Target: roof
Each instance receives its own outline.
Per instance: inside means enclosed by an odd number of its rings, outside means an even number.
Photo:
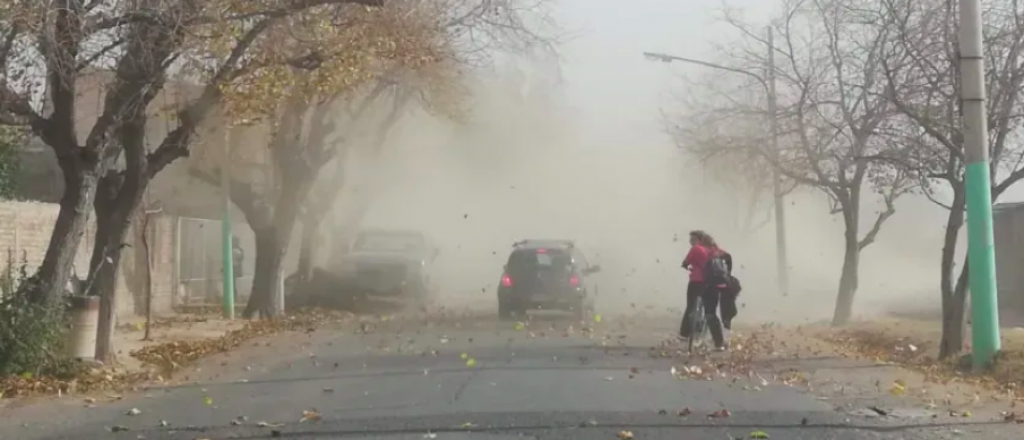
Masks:
[[[513,247],[526,249],[549,248],[563,247],[564,248],[570,248],[574,247],[574,241],[566,239],[524,239],[513,244]]]
[[[1024,210],[1024,202],[1005,202],[995,204],[992,209],[994,215],[1017,212],[1018,211]]]
[[[361,228],[358,232],[359,235],[367,234],[380,235],[394,235],[417,236],[422,236],[426,235],[422,231],[407,229],[398,229],[376,228]]]

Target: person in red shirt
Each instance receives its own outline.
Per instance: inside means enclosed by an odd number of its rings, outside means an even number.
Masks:
[[[705,266],[712,257],[719,256],[720,251],[711,236],[704,232],[697,230],[689,233],[690,249],[681,266],[689,271],[689,281],[687,287],[687,295],[686,306],[680,328],[680,337],[689,338],[690,318],[697,298],[701,297],[703,302],[706,325],[710,326],[711,334],[716,346],[720,350],[725,350],[725,345],[722,325],[716,311],[719,305],[719,287],[709,285],[704,279]]]

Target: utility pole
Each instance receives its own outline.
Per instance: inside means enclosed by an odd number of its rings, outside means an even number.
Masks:
[[[959,40],[961,73],[962,77],[961,96],[964,110],[963,123],[965,166],[965,188],[967,207],[967,216],[969,279],[971,311],[972,359],[975,370],[989,367],[1000,348],[1000,342],[992,212],[992,205],[985,102],[986,98],[983,58],[982,26],[980,0],[960,0],[960,31]]]
[[[773,200],[775,221],[776,254],[777,276],[777,285],[781,294],[787,294],[789,289],[787,243],[785,225],[785,202],[783,196],[781,177],[777,166],[772,166],[773,190]],[[768,54],[767,58],[768,106],[770,122],[772,153],[776,161],[780,160],[777,104],[774,44],[773,29],[769,26],[767,30]]]
[[[222,301],[223,315],[226,319],[233,320],[235,313],[234,300],[233,242],[231,219],[230,176],[229,170],[231,155],[231,125],[226,123],[224,138],[224,158],[220,168],[221,182],[221,189],[223,200],[222,229],[222,273],[223,277],[222,292]]]

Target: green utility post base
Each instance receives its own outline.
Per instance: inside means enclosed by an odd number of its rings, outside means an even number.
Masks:
[[[965,175],[967,211],[968,254],[969,269],[968,273],[971,304],[971,319],[972,361],[975,369],[983,369],[989,367],[1000,349],[1000,341],[992,211],[992,202],[989,165],[987,161],[971,163],[966,166]]]
[[[234,285],[232,241],[232,230],[229,209],[225,209],[222,220],[222,257],[223,265],[222,269],[223,277],[223,289],[222,296],[223,316],[227,319],[234,319],[235,310],[234,303]]]

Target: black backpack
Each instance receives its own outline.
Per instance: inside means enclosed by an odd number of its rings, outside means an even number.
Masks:
[[[741,291],[742,291],[742,287],[739,279],[734,276],[730,275],[726,287],[723,292],[733,296],[738,296]]]
[[[705,282],[713,285],[728,284],[730,276],[728,266],[724,257],[724,254],[711,255],[703,269],[703,279]]]

